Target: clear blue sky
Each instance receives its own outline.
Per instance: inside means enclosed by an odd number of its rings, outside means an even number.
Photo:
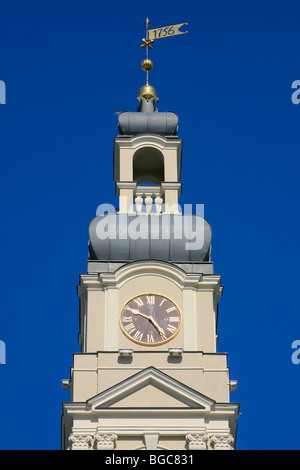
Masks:
[[[160,111],[175,111],[179,116],[179,136],[183,138],[183,203],[204,204],[206,217],[213,229],[212,255],[216,273],[221,273],[224,291],[219,310],[219,352],[227,352],[231,378],[239,381],[238,390],[232,394],[232,401],[241,403],[237,449],[300,449],[299,365],[291,363],[292,342],[300,338],[299,305],[299,150],[300,105],[291,103],[292,81],[300,79],[299,2],[278,0],[157,1],[101,2],[94,0],[8,1],[1,4],[0,29],[1,56],[0,79],[6,83],[7,105],[0,105],[1,209],[1,296],[0,339],[6,343],[7,363],[0,366],[0,449],[59,449],[61,402],[69,400],[69,392],[60,389],[60,378],[68,378],[74,352],[80,351],[77,341],[79,315],[76,288],[80,273],[86,272],[88,226],[99,204],[106,202],[116,204],[113,179],[113,139],[117,134],[117,110],[135,110],[137,91],[144,82],[144,74],[139,65],[145,54],[139,44],[144,35],[143,22],[148,15],[154,28],[188,21],[189,34],[156,41],[150,55],[155,64],[149,80],[158,90]]]

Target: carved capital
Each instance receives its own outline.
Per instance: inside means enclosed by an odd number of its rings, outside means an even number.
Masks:
[[[71,434],[69,438],[70,446],[70,450],[89,450],[91,445],[92,440],[92,436],[87,434],[78,435],[76,434]]]
[[[204,433],[200,433],[198,434],[188,434],[186,435],[186,439],[189,451],[190,450],[205,450],[207,449],[207,445],[208,435]]]
[[[106,434],[102,433],[96,433],[94,437],[95,441],[96,449],[99,450],[113,450],[115,447],[116,442],[117,438],[117,435],[113,433]]]
[[[234,443],[234,439],[232,435],[230,434],[226,434],[222,435],[213,435],[211,439],[211,447],[215,450],[233,450],[233,448],[232,444]]]

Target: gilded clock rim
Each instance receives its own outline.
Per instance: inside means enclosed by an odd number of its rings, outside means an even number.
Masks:
[[[119,322],[120,328],[123,334],[129,339],[137,344],[144,346],[159,346],[168,342],[175,338],[181,329],[182,325],[182,315],[181,311],[178,306],[173,300],[168,297],[167,296],[152,292],[148,292],[146,293],[141,293],[133,297],[128,301],[127,301],[121,309],[119,315]],[[174,334],[167,339],[159,342],[149,343],[139,341],[133,338],[129,335],[126,332],[123,327],[122,322],[122,315],[126,307],[130,302],[139,297],[146,296],[150,296],[148,295],[152,295],[164,298],[172,303],[176,308],[179,314],[180,321],[177,329]]]

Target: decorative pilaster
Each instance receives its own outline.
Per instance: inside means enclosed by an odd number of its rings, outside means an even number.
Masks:
[[[200,434],[188,434],[186,435],[186,439],[189,451],[190,450],[207,450],[207,445],[208,435],[204,433]]]
[[[113,433],[107,434],[96,433],[94,437],[95,441],[96,449],[99,450],[114,450],[116,444],[117,436],[117,435]]]
[[[92,436],[87,434],[77,435],[75,434],[71,434],[69,438],[70,446],[70,450],[90,450],[92,440]]]
[[[234,449],[232,445],[230,445],[234,443],[234,439],[232,435],[230,434],[226,434],[222,435],[213,435],[211,439],[211,446],[213,450],[232,450]]]

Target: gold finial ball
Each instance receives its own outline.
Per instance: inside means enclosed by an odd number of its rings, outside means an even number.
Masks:
[[[151,60],[147,59],[146,59],[144,60],[143,60],[141,64],[141,68],[145,71],[147,71],[152,70],[153,66],[153,62]]]
[[[139,89],[138,96],[143,96],[147,101],[151,98],[153,97],[157,97],[157,93],[155,88],[152,86],[148,84],[146,84]]]

